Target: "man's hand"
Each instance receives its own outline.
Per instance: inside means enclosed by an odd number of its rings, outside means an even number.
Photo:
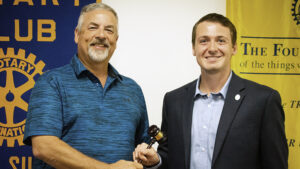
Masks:
[[[136,162],[127,161],[123,160],[120,160],[115,163],[111,164],[110,163],[110,168],[108,169],[143,169],[143,166],[140,164]]]
[[[143,143],[139,145],[138,145],[133,153],[133,158],[135,162],[138,162],[142,164],[147,167],[147,166],[151,166],[156,165],[159,163],[159,159],[158,155],[154,149],[154,148],[147,149],[148,145],[149,144]]]

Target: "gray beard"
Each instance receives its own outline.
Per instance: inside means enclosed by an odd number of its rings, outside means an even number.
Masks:
[[[108,53],[109,49],[105,49],[102,53],[102,51],[98,51],[98,52],[94,50],[94,49],[90,47],[88,50],[89,57],[94,61],[98,62],[102,62],[103,61],[108,57]]]

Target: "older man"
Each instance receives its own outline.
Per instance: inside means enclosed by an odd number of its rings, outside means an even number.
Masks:
[[[78,168],[129,169],[143,168],[139,163],[132,162],[132,153],[136,145],[145,141],[150,141],[147,135],[148,123],[148,118],[143,94],[141,88],[130,78],[121,75],[108,63],[115,49],[118,38],[118,18],[116,12],[110,7],[102,3],[94,3],[86,6],[82,9],[75,32],[75,41],[78,46],[77,54],[73,57],[71,63],[63,67],[57,68],[42,75],[36,83],[31,95],[24,139],[24,143],[32,146],[34,156],[38,158],[33,162],[33,168],[70,168],[74,169]]]

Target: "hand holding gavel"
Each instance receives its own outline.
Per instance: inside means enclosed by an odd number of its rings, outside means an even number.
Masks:
[[[142,164],[149,167],[150,166],[157,165],[159,162],[159,157],[157,153],[154,149],[155,148],[151,148],[154,143],[156,142],[160,143],[159,144],[163,142],[167,139],[164,135],[156,125],[149,126],[148,133],[151,138],[151,141],[149,145],[148,145],[145,143],[140,144],[138,145],[133,153],[133,159],[134,161]]]
[[[165,141],[166,139],[166,137],[164,135],[156,125],[151,125],[148,130],[148,133],[151,138],[151,141],[147,148],[149,149],[155,142],[161,143]]]

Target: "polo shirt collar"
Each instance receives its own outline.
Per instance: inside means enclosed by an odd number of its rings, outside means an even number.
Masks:
[[[78,57],[76,53],[71,60],[71,65],[75,73],[77,78],[79,78],[83,76],[84,76],[85,72],[89,71],[83,64]],[[118,79],[120,81],[124,80],[122,78],[122,77],[114,67],[109,63],[108,66],[108,74],[110,77]]]

